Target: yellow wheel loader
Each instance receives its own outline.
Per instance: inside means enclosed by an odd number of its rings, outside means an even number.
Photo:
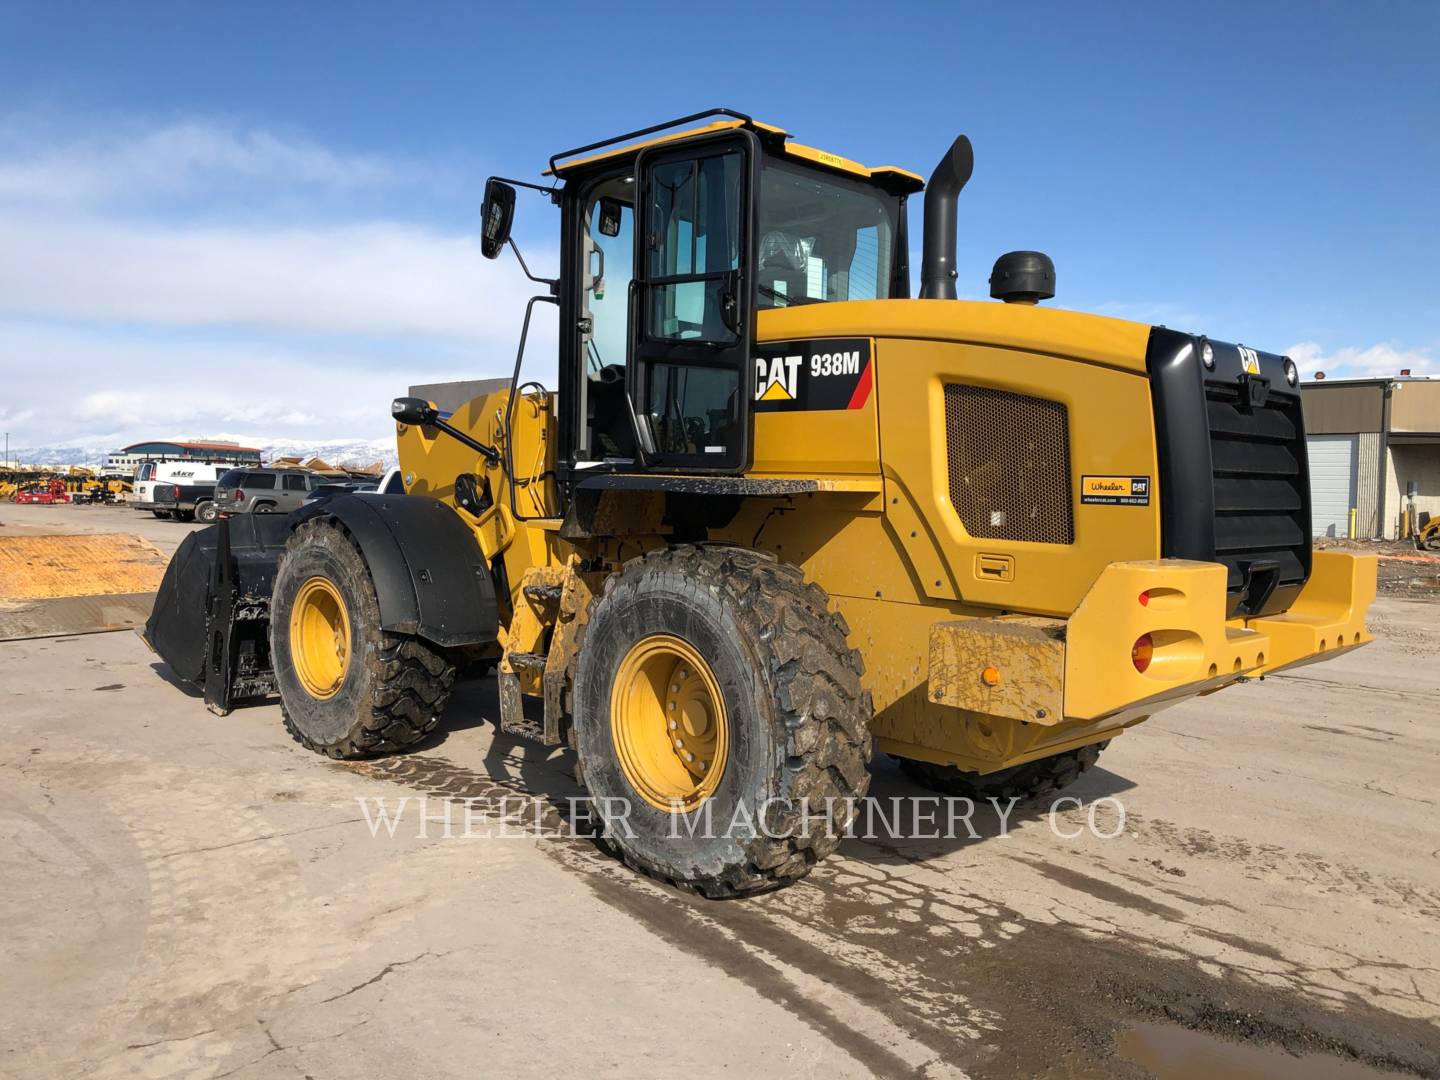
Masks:
[[[1203,336],[1041,305],[1055,294],[1054,265],[1038,251],[1002,255],[989,282],[994,303],[956,300],[956,204],[973,165],[969,140],[957,138],[928,181],[900,167],[871,167],[796,143],[781,129],[720,108],[555,155],[545,185],[490,178],[480,244],[491,259],[508,246],[519,188],[537,190],[559,209],[560,277],[535,279],[510,388],[445,411],[414,397],[393,402],[404,495],[343,495],[288,517],[239,519],[193,535],[176,555],[146,637],[221,712],[240,696],[278,692],[288,728],[308,748],[338,758],[407,750],[438,725],[459,666],[496,662],[501,730],[552,747],[569,743],[608,840],[631,865],[708,896],[742,895],[796,880],[830,852],[866,786],[873,751],[893,755],[923,785],[965,797],[1034,797],[1062,787],[1090,765],[1105,744],[1167,705],[1363,645],[1375,560],[1312,549],[1306,449],[1296,369],[1288,358]],[[559,309],[558,386],[541,386],[524,374],[525,336],[537,303]],[[920,297],[910,297],[906,201],[925,190]]]

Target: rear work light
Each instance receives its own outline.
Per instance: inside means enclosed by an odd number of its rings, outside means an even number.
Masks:
[[[1153,658],[1154,650],[1153,640],[1149,634],[1142,634],[1132,646],[1132,663],[1138,672],[1143,673],[1148,669]]]

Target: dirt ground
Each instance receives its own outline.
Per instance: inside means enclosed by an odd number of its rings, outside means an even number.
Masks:
[[[703,902],[634,875],[584,839],[558,838],[574,787],[572,758],[498,735],[493,679],[461,683],[440,733],[415,754],[350,765],[319,758],[291,742],[270,702],[212,717],[129,632],[0,644],[0,927],[0,1075],[23,1077],[751,1076],[1440,1076],[1440,837],[1436,828],[1440,758],[1440,604],[1387,593],[1373,608],[1374,644],[1328,663],[1240,686],[1166,711],[1113,743],[1051,819],[1046,806],[1016,812],[1004,836],[994,813],[975,815],[978,838],[851,840],[800,885],[752,901]],[[513,798],[517,825],[463,830],[417,820],[422,797]],[[42,517],[108,531],[133,518],[143,536],[173,545],[190,528],[116,509],[52,508]],[[881,799],[925,795],[880,760],[871,792]],[[366,814],[411,799],[393,836],[371,830]],[[45,526],[33,509],[3,505],[0,532]]]

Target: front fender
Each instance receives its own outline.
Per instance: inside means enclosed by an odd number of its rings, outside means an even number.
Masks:
[[[303,508],[291,515],[292,528],[315,518],[330,518],[342,524],[358,545],[368,565],[376,590],[383,630],[416,635],[445,647],[495,642],[498,631],[498,611],[492,578],[473,533],[450,507],[431,497],[359,493],[340,495]]]

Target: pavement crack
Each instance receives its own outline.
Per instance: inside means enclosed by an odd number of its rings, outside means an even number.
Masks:
[[[148,1042],[136,1044],[127,1044],[126,1050],[142,1049],[175,1042],[185,1042],[214,1032],[215,1028],[211,1028],[186,1035],[159,1039]]]
[[[316,1005],[323,1005],[344,998],[378,982],[385,978],[398,969],[415,963],[423,959],[438,955],[427,949],[423,952],[407,960],[391,962],[385,965],[377,974],[345,991],[319,1001]]]
[[[184,855],[204,853],[296,835],[340,826],[365,820],[359,817],[335,822],[330,822],[282,832],[276,832],[254,837],[249,837],[217,845],[189,848],[166,853],[159,858],[169,859]]]

